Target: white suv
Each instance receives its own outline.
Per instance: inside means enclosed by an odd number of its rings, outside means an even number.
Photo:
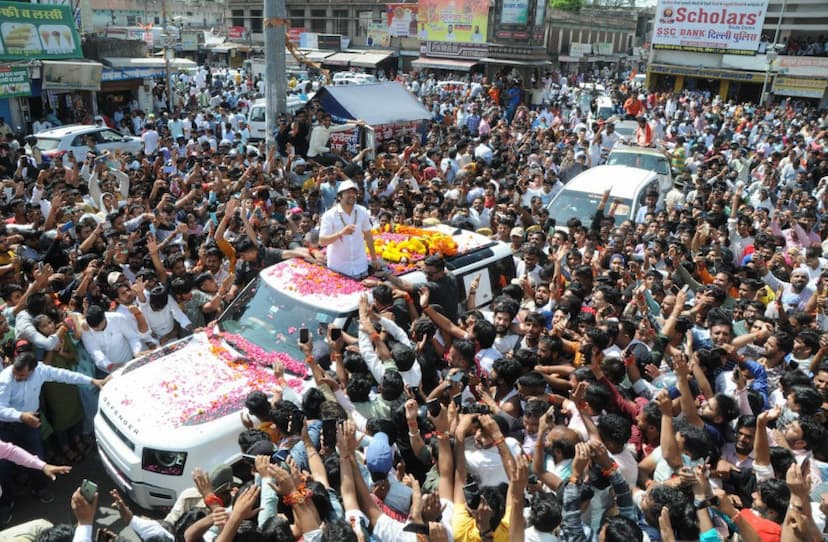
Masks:
[[[140,138],[132,136],[124,136],[109,127],[99,127],[95,125],[84,125],[74,124],[47,130],[34,134],[38,141],[38,146],[46,158],[51,159],[72,152],[78,161],[83,161],[89,149],[87,145],[87,137],[91,135],[96,138],[96,148],[100,151],[139,153],[143,148],[143,144]]]
[[[359,296],[367,290],[358,282],[321,266],[291,259],[265,269],[238,296],[219,319],[215,327],[163,347],[134,360],[116,372],[101,394],[94,426],[102,464],[117,486],[143,508],[171,508],[182,490],[192,486],[191,472],[198,466],[209,471],[221,463],[234,464],[242,459],[237,437],[243,429],[240,418],[247,393],[257,389],[270,394],[276,382],[268,365],[276,355],[285,366],[288,386],[300,393],[312,383],[295,376],[307,370],[298,347],[298,331],[306,327],[318,338],[323,327],[339,328],[356,335],[358,324],[357,312]],[[458,246],[457,255],[446,258],[446,268],[455,275],[462,299],[475,275],[481,275],[475,299],[480,307],[489,304],[516,275],[510,246],[475,233],[439,226],[440,232],[452,236]],[[399,275],[414,284],[426,282],[423,273],[417,270]]]

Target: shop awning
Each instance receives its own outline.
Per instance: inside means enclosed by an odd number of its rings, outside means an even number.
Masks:
[[[360,119],[373,126],[430,119],[432,115],[402,84],[390,82],[376,84],[324,86],[313,98],[319,101],[325,111],[335,116],[345,119]]]
[[[558,57],[558,61],[560,62],[575,63],[579,63],[586,60],[584,57],[575,57],[567,55],[559,55]]]
[[[350,64],[350,62],[361,55],[350,53],[339,52],[327,57],[323,60],[323,64],[334,66],[339,66],[348,67]]]
[[[526,61],[510,59],[490,58],[487,57],[480,60],[481,63],[494,64],[506,65],[524,67],[530,67],[549,66],[553,64],[548,60],[528,60]]]
[[[103,57],[103,62],[106,66],[115,69],[131,69],[146,68],[165,69],[165,60],[161,57],[143,57],[139,58],[123,57]],[[194,68],[199,65],[192,60],[181,58],[174,58],[170,63],[171,69],[185,69]]]
[[[100,90],[103,65],[97,62],[65,61],[49,61],[43,60],[41,70],[42,88],[51,91]]]
[[[420,57],[412,61],[412,67],[420,69],[434,69],[460,71],[468,72],[475,65],[480,62],[473,60],[459,60],[436,58]]]
[[[391,56],[391,52],[383,52],[381,53],[365,53],[357,55],[358,56],[350,61],[350,66],[368,68],[374,68],[378,64]]]
[[[248,45],[240,43],[226,42],[215,46],[210,49],[213,53],[227,54],[234,50],[241,52],[249,52],[252,48]]]
[[[300,50],[308,60],[315,62],[319,62],[329,57],[335,53],[334,51],[325,51],[321,50],[313,51]]]

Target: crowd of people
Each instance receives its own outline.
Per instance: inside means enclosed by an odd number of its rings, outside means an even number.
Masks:
[[[0,173],[5,219],[0,229],[0,339],[5,368],[0,374],[0,520],[9,523],[15,494],[29,487],[43,503],[52,500],[48,482],[95,448],[91,425],[97,389],[134,356],[208,326],[262,268],[289,256],[314,260],[363,281],[372,294],[359,302],[359,331],[325,337],[330,355],[321,360],[303,343],[314,383],[296,403],[283,398],[281,390],[249,390],[238,442],[247,462],[241,477],[227,465],[193,473],[193,486],[161,522],[136,515],[116,492],[106,497],[80,487],[70,500],[78,525],[25,524],[4,533],[53,541],[91,541],[97,506],[112,497],[123,521],[144,540],[444,541],[813,541],[825,538],[828,507],[828,359],[828,259],[828,176],[826,112],[785,102],[766,108],[687,93],[656,94],[609,82],[616,111],[639,119],[635,142],[664,150],[676,171],[669,193],[649,195],[639,215],[618,221],[607,192],[588,221],[548,214],[547,205],[568,180],[603,161],[602,149],[622,142],[611,122],[592,121],[589,112],[532,102],[522,84],[505,77],[458,93],[418,92],[434,115],[422,138],[409,136],[352,155],[329,148],[332,118],[315,103],[281,119],[272,150],[245,140],[241,108],[229,100],[249,91],[244,80],[172,112],[129,114],[145,145],[140,154],[101,153],[91,141],[87,154],[43,158],[34,139],[0,142]],[[427,283],[416,285],[389,273],[373,249],[371,230],[380,226],[442,224],[478,231],[512,247],[516,275],[486,307],[476,307],[474,281],[465,300],[441,255],[422,261]],[[193,79],[191,96],[210,92]],[[533,84],[551,88],[554,74]]]

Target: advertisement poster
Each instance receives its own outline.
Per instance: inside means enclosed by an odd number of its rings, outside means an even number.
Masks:
[[[500,18],[500,23],[505,25],[509,24],[524,25],[528,25],[529,5],[529,0],[503,0]]]
[[[652,43],[654,48],[680,50],[695,52],[755,55],[760,41],[762,28],[767,11],[768,0],[745,0],[737,2],[730,0],[659,0],[655,16],[655,26]]]
[[[387,21],[390,34],[393,37],[416,37],[418,32],[418,5],[413,3],[408,4],[386,4]]]
[[[536,5],[535,18],[535,26],[543,26],[545,21],[546,4],[546,0],[538,0]]]
[[[353,128],[339,132],[331,133],[328,141],[328,145],[332,150],[337,151],[345,150],[354,155],[358,154],[360,150],[360,128],[355,126]]]
[[[28,67],[0,67],[0,98],[8,98],[20,96],[29,96],[31,93],[31,82]]]
[[[485,43],[487,34],[489,0],[420,0],[418,7],[418,36],[421,41],[475,43]]]
[[[375,23],[373,22],[368,25],[367,42],[368,47],[379,47],[386,48],[390,46],[390,36],[389,29],[385,23]]]
[[[32,58],[45,59],[81,58],[80,40],[71,11],[69,6],[43,5],[0,1],[0,60],[23,60]]]

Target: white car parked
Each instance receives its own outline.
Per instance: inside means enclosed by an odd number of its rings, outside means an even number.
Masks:
[[[143,149],[143,144],[140,138],[132,136],[124,136],[109,127],[99,127],[95,125],[82,125],[74,124],[51,129],[37,133],[38,146],[41,150],[44,157],[51,159],[72,152],[77,160],[81,162],[85,159],[89,150],[87,139],[90,135],[95,138],[98,151],[109,151],[113,153],[117,151],[124,153],[137,153]]]

